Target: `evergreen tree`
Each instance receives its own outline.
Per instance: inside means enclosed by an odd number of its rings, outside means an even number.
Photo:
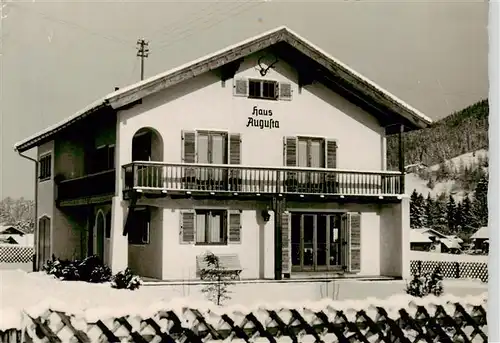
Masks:
[[[457,205],[455,215],[455,221],[454,228],[455,226],[455,231],[458,232],[462,231],[463,225],[464,227],[463,218],[463,207],[462,202],[458,202]]]
[[[461,214],[462,222],[462,232],[468,235],[473,233],[477,228],[476,220],[474,214],[472,210],[472,203],[468,194],[464,197],[464,198],[462,202],[462,210]]]
[[[488,222],[488,203],[487,199],[488,195],[488,174],[483,173],[475,189],[474,196],[473,206],[472,207],[474,215],[477,221],[477,226],[479,227],[483,226],[487,226]]]
[[[446,212],[448,228],[449,232],[455,233],[456,231],[456,216],[457,208],[456,203],[453,197],[450,194],[446,207]]]
[[[424,226],[425,218],[425,214],[423,201],[423,197],[415,189],[412,193],[410,199],[410,225],[413,229],[417,228],[421,228]]]
[[[433,198],[432,200],[431,196],[429,192],[428,195],[425,201],[424,207],[425,221],[425,226],[429,228],[432,227],[434,219],[433,213],[434,203]]]
[[[433,223],[432,228],[433,228],[443,233],[447,233],[448,229],[446,205],[446,198],[444,194],[442,194],[434,201],[433,216]]]

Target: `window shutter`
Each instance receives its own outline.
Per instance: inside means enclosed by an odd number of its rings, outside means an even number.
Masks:
[[[291,215],[288,211],[282,214],[282,268],[282,272],[286,274],[291,274]]]
[[[180,244],[193,244],[195,240],[195,220],[196,214],[194,210],[180,210]]]
[[[241,164],[241,137],[239,133],[231,133],[229,136],[229,164],[237,164],[235,165]]]
[[[297,137],[285,137],[284,140],[284,158],[285,166],[293,166],[293,167],[297,166]]]
[[[248,94],[249,90],[248,81],[247,79],[234,79],[234,85],[233,87],[235,96],[242,96],[247,97],[249,93]]]
[[[349,255],[349,272],[356,273],[360,272],[361,268],[361,213],[348,213],[349,233],[348,239]]]
[[[241,214],[239,210],[230,210],[228,216],[229,216],[229,220],[228,241],[230,244],[236,244],[241,243]]]
[[[337,142],[334,140],[327,140],[326,143],[326,167],[330,169],[334,169],[337,168]]]
[[[234,133],[229,135],[229,142],[228,146],[229,150],[228,157],[229,155],[229,164],[236,165],[241,164],[241,135],[238,133]],[[239,191],[240,189],[241,171],[238,169],[230,169],[229,176],[229,185],[231,191]]]
[[[194,131],[182,131],[182,159],[183,163],[195,163],[196,161],[196,132]]]
[[[279,84],[279,99],[282,100],[291,100],[292,98],[292,87],[291,83],[288,83],[282,82],[280,83]]]

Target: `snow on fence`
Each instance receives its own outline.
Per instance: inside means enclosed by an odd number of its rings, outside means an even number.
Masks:
[[[185,300],[164,304],[158,304],[141,312],[112,310],[106,314],[102,309],[71,314],[55,307],[42,307],[24,313],[21,327],[0,332],[0,342],[173,342],[243,341],[248,342],[297,342],[301,341],[320,342],[390,342],[411,343],[424,341],[429,342],[487,342],[487,293],[475,297],[459,298],[448,295],[440,297],[414,298],[406,295],[394,296],[386,300],[368,299],[364,301],[335,301],[328,299],[322,301],[300,305],[258,306],[251,309],[240,307],[217,307],[206,304],[198,304]]]
[[[0,244],[0,263],[30,263],[33,261],[34,251],[34,247],[30,246],[23,246],[11,244]]]
[[[440,271],[444,278],[469,279],[479,279],[483,282],[488,282],[488,267],[487,263],[481,262],[469,262],[447,261],[432,261],[412,260],[410,263],[410,269],[412,275],[432,272],[439,268]]]

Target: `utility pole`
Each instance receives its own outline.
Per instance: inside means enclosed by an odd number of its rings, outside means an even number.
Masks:
[[[149,42],[144,40],[145,39],[138,39],[137,42],[138,48],[137,46],[138,53],[137,51],[137,56],[141,58],[141,81],[144,80],[144,59],[148,57],[149,55]]]

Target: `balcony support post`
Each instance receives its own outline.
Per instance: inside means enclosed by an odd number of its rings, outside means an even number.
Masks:
[[[274,279],[277,280],[281,280],[283,275],[282,264],[282,252],[283,248],[282,235],[282,220],[284,209],[284,202],[281,197],[275,196],[272,201],[272,207],[274,214],[274,268],[275,272]]]
[[[399,146],[399,171],[401,172],[400,181],[400,187],[399,194],[404,194],[405,192],[405,168],[404,147],[404,139],[403,135],[404,131],[404,124],[400,124],[400,128],[398,136]]]

